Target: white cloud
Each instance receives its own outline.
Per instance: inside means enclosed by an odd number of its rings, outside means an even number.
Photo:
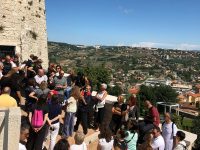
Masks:
[[[177,49],[186,50],[200,50],[200,44],[193,44],[183,43],[178,45],[177,44]]]
[[[121,6],[118,7],[118,8],[123,14],[127,15],[131,13],[132,13],[133,10],[128,8],[125,8]]]
[[[138,42],[140,43],[135,43],[130,46],[135,47],[143,47],[158,48],[168,48],[172,49],[187,50],[200,50],[200,44],[196,44],[182,43],[178,44],[164,43],[148,42]]]

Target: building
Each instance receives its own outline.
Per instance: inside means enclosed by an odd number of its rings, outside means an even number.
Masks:
[[[194,94],[196,93],[189,92],[187,95],[187,102],[197,104],[195,103],[200,102],[200,93]]]
[[[145,81],[144,82],[143,84],[147,86],[154,86],[163,84],[164,85],[171,85],[171,81],[169,80],[163,79],[149,78]]]
[[[48,65],[48,59],[47,38],[46,23],[46,19],[45,0],[19,0],[15,1],[11,0],[1,0],[0,3],[0,57],[4,57],[7,53],[12,56],[16,53],[21,54],[21,61],[27,60],[30,54],[36,55],[43,60],[43,64],[46,69]]]

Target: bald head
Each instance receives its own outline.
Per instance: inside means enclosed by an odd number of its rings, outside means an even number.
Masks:
[[[44,70],[43,69],[39,69],[38,71],[38,75],[42,77],[44,74]]]
[[[10,87],[5,87],[2,92],[2,94],[9,94],[9,96],[11,91]]]

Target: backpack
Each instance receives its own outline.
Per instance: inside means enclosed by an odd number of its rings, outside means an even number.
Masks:
[[[32,127],[37,128],[39,128],[43,126],[43,122],[44,120],[43,115],[43,111],[41,110],[35,109],[32,117],[31,122]]]

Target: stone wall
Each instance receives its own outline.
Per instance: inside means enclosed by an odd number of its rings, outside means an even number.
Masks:
[[[30,54],[34,54],[38,56],[44,61],[44,67],[46,68],[48,65],[48,55],[47,42],[46,21],[45,0],[0,0],[0,45],[9,45],[16,46],[16,53],[18,53],[22,54],[21,59],[22,61],[28,59]]]
[[[21,112],[19,107],[14,107],[12,108],[0,108],[0,150],[18,150],[19,144],[20,131],[21,119]]]

